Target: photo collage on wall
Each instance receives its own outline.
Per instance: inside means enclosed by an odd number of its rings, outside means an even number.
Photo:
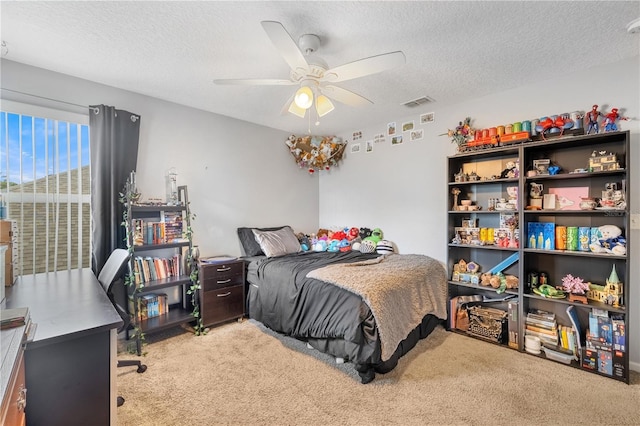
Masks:
[[[402,123],[401,129],[398,129],[396,121],[387,123],[387,129],[385,133],[380,133],[373,136],[373,139],[364,141],[364,147],[361,146],[361,142],[356,142],[362,139],[362,131],[357,131],[353,132],[350,152],[354,154],[361,152],[362,147],[367,154],[373,152],[375,144],[384,143],[389,138],[391,145],[401,145],[405,140],[410,142],[422,140],[424,136],[424,129],[416,126],[414,121],[407,121]],[[419,126],[426,125],[435,122],[435,112],[430,112],[419,115]]]

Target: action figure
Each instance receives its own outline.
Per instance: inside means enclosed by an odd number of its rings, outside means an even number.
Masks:
[[[616,124],[616,120],[624,120],[624,121],[628,120],[628,117],[621,117],[618,113],[618,108],[613,108],[610,113],[606,114],[604,122],[603,121],[604,127],[604,132],[608,132],[617,131],[618,129]]]
[[[587,129],[586,134],[590,134],[592,130],[597,134],[599,131],[599,127],[598,118],[604,114],[598,111],[598,104],[592,106],[592,110],[586,113],[585,116],[587,120]]]

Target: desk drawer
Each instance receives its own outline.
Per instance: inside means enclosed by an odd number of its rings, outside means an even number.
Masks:
[[[200,273],[202,274],[201,279],[202,287],[205,292],[214,291],[221,288],[244,284],[244,262],[231,262],[233,263],[209,265],[201,265]]]
[[[213,291],[205,292],[202,299],[201,314],[202,312],[203,325],[206,326],[241,317],[244,315],[244,304],[243,289],[244,285],[238,285],[230,287],[226,287]]]

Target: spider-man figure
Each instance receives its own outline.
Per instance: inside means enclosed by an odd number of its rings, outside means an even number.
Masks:
[[[628,117],[621,117],[618,113],[618,108],[613,108],[610,113],[605,115],[604,128],[605,132],[617,131],[618,129],[616,124],[616,120],[628,120]]]
[[[586,134],[590,134],[593,130],[596,134],[599,133],[599,126],[598,119],[602,114],[598,109],[598,105],[593,105],[592,110],[586,113],[585,116],[587,120],[587,129]]]

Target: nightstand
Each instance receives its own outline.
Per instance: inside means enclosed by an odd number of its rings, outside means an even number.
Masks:
[[[241,319],[244,315],[245,266],[243,260],[233,260],[222,263],[199,263],[200,295],[200,308],[204,327],[235,319]]]

